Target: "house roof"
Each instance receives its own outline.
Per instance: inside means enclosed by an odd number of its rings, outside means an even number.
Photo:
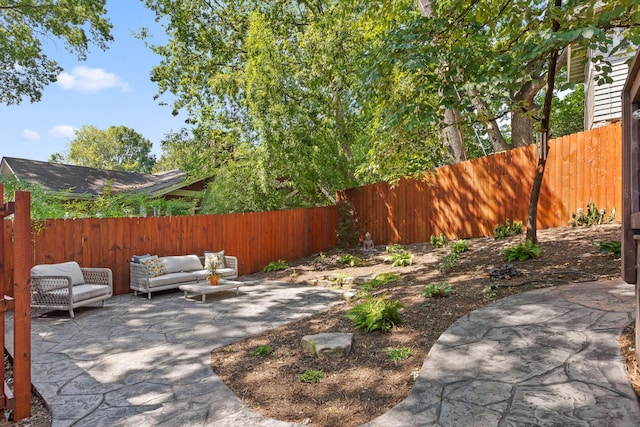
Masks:
[[[153,197],[162,196],[176,190],[187,186],[193,183],[186,179],[186,174],[178,170],[174,170],[153,174],[147,174],[124,171],[106,170],[89,167],[80,166],[9,157],[3,157],[0,163],[0,174],[13,177],[20,181],[40,185],[50,194],[63,195],[73,198],[90,198],[103,194],[106,186],[110,186],[114,192],[127,192],[146,193]]]

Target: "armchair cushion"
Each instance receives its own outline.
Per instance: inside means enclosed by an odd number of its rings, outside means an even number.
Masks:
[[[43,264],[32,267],[31,272],[31,277],[44,276],[67,276],[71,278],[71,284],[74,285],[84,284],[84,277],[81,269],[78,263],[73,261],[55,264]],[[58,288],[66,288],[67,284],[62,283]],[[54,289],[48,288],[49,291]]]

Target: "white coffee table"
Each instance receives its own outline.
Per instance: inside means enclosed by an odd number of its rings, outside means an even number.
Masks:
[[[179,285],[179,289],[184,292],[185,298],[191,297],[202,296],[202,302],[206,301],[206,296],[213,293],[228,290],[235,289],[237,295],[239,292],[239,287],[244,283],[236,281],[220,279],[218,285],[212,285],[207,282],[201,282],[194,284]]]

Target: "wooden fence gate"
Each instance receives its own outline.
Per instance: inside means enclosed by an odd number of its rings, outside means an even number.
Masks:
[[[0,358],[0,383],[3,384],[0,402],[0,418],[4,416],[7,410],[13,410],[13,421],[18,421],[31,415],[31,351],[30,272],[33,257],[32,242],[30,227],[30,193],[16,190],[14,202],[3,203],[4,188],[0,184],[0,223],[1,227],[0,240],[0,312],[0,342],[5,350],[5,312],[14,311],[14,333],[13,380],[14,388],[12,392],[6,383],[4,357]],[[9,239],[13,238],[13,258],[13,266],[7,266],[4,260],[10,257],[5,257],[5,238]],[[7,287],[5,269],[14,268],[13,293],[13,298],[5,295]],[[5,236],[5,230],[12,230],[5,226],[5,217],[14,214],[13,236]]]

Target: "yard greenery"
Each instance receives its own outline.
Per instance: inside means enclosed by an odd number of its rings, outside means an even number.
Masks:
[[[270,346],[266,345],[264,346],[260,346],[255,348],[252,352],[252,356],[259,357],[264,357],[269,355],[273,352],[273,348]]]
[[[510,262],[515,260],[522,261],[532,258],[538,258],[540,255],[540,251],[539,246],[533,243],[529,240],[526,241],[515,246],[503,249],[503,253],[506,260]]]
[[[523,224],[522,221],[515,221],[511,224],[508,218],[504,224],[497,224],[494,228],[494,234],[495,240],[499,240],[508,237],[522,233],[522,228]]]
[[[146,193],[124,193],[114,192],[108,184],[105,188],[103,194],[93,199],[72,199],[63,195],[48,195],[43,188],[37,185],[18,181],[12,177],[0,176],[0,182],[4,187],[4,199],[12,201],[15,191],[29,191],[31,195],[31,219],[37,221],[48,219],[77,218],[102,218],[147,216],[147,214],[182,215],[192,215],[196,213],[196,200],[177,199],[167,200],[160,198],[150,198]]]
[[[424,287],[421,292],[421,296],[431,298],[439,298],[448,297],[452,291],[452,287],[448,285],[446,281],[439,284],[437,283],[432,283]]]
[[[411,265],[413,258],[413,254],[409,251],[406,250],[403,246],[396,244],[394,245],[387,246],[386,251],[389,255],[384,259],[388,262],[391,262],[392,266],[406,266]]]
[[[267,264],[262,271],[266,272],[270,272],[282,270],[284,270],[289,267],[288,266],[285,260],[280,259],[277,261],[272,261]]]
[[[404,306],[401,302],[389,299],[384,295],[377,297],[366,295],[362,303],[355,306],[348,311],[346,316],[353,321],[356,327],[363,329],[367,332],[371,332],[377,330],[384,332],[388,332],[396,325],[402,322],[400,311]]]

